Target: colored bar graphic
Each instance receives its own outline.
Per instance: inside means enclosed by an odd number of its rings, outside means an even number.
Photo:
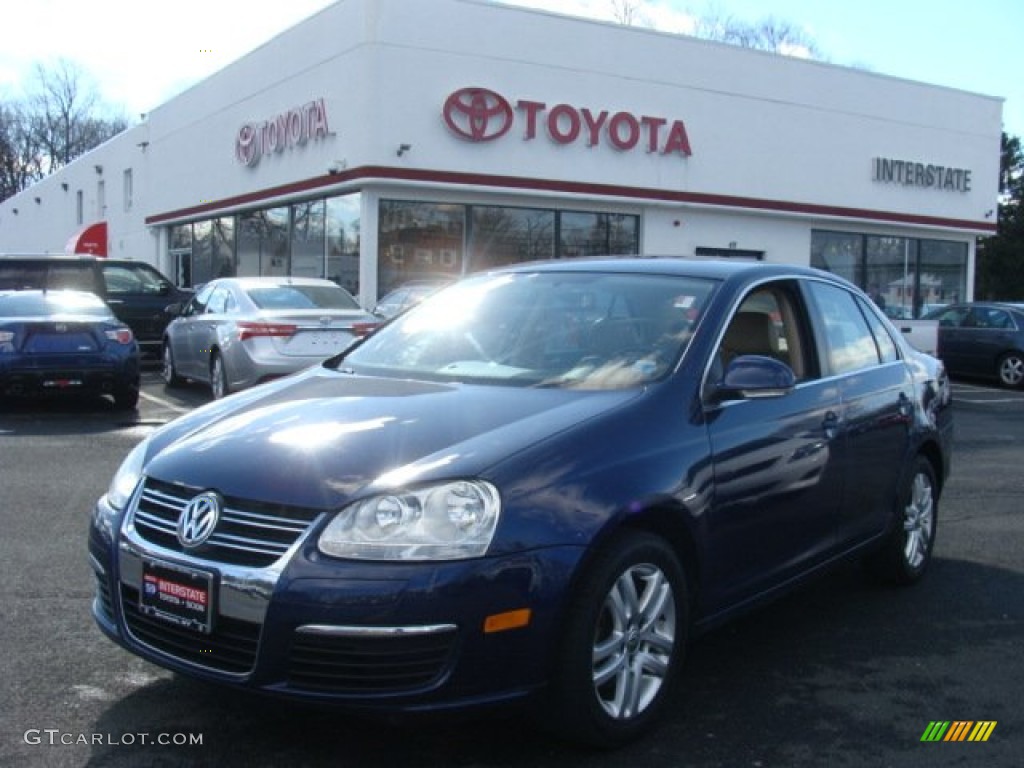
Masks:
[[[941,741],[950,725],[949,721],[931,721],[920,739],[923,742]]]
[[[983,742],[988,741],[998,721],[979,721],[968,738],[969,741],[974,741]]]
[[[920,741],[925,742],[962,742],[966,741],[979,742],[987,742],[997,725],[997,721],[931,721],[922,735]]]
[[[944,740],[945,741],[963,741],[966,737],[970,728],[975,724],[971,721],[954,721],[951,726]]]

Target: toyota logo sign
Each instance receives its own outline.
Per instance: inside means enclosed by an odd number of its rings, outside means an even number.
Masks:
[[[179,544],[188,549],[193,549],[203,544],[212,534],[219,520],[223,503],[221,496],[215,492],[209,491],[193,497],[188,503],[179,517],[176,531]]]
[[[478,142],[494,140],[504,135],[511,129],[513,121],[513,109],[507,100],[499,94],[484,88],[469,87],[453,92],[446,100],[443,107],[444,121],[454,133],[470,141]]]

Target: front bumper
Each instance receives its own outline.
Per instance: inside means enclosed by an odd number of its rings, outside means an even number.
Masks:
[[[124,648],[163,667],[194,677],[293,698],[338,703],[355,708],[394,711],[441,710],[518,699],[544,686],[569,580],[582,552],[574,547],[544,549],[508,557],[449,563],[394,564],[342,561],[323,557],[314,545],[321,526],[313,524],[307,535],[273,565],[259,569],[191,559],[146,542],[128,525],[107,526],[96,522],[117,517],[102,498],[97,507],[89,538],[90,560],[97,581],[92,613],[101,630]],[[142,562],[152,560],[204,569],[213,573],[214,629],[206,635],[141,613]],[[488,617],[529,609],[528,624],[504,631],[486,631]]]

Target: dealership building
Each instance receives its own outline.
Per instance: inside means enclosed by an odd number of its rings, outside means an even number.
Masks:
[[[133,127],[0,206],[0,252],[84,252],[149,261],[187,287],[224,274],[325,276],[340,282],[369,307],[387,290],[412,280],[448,278],[513,262],[612,254],[719,256],[821,266],[882,296],[897,317],[919,314],[927,305],[972,297],[976,238],[995,233],[1003,99],[675,35],[473,0],[340,0],[149,113]]]

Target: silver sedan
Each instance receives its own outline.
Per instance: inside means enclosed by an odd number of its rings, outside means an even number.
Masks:
[[[177,386],[187,379],[208,382],[215,398],[280,376],[287,375],[322,361],[347,348],[356,338],[369,332],[379,321],[362,309],[351,295],[332,281],[315,278],[283,277],[219,278],[206,284],[186,304],[167,308],[177,317],[167,326],[163,341],[163,376],[166,386]]]

